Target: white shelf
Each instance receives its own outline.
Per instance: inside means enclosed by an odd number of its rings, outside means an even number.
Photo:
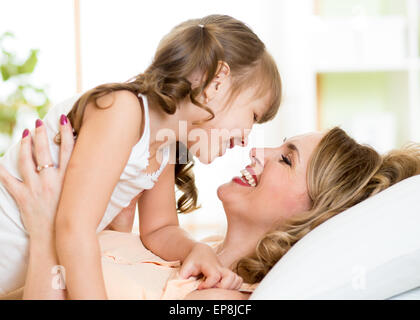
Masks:
[[[416,61],[415,64],[411,64],[407,61],[403,62],[397,63],[381,63],[377,64],[373,63],[346,64],[335,65],[333,64],[319,64],[313,69],[317,73],[335,73],[358,72],[388,72],[403,71],[407,71],[413,68],[419,69],[420,65],[420,61]]]
[[[358,16],[350,12],[346,15],[314,15],[321,6],[314,0],[300,1],[277,1],[275,12],[279,15],[276,35],[283,42],[277,53],[285,86],[285,97],[281,111],[285,120],[277,120],[277,127],[284,132],[301,133],[325,128],[340,122],[350,124],[353,118],[361,117],[365,124],[366,136],[372,136],[380,142],[388,140],[384,134],[390,134],[395,141],[395,147],[400,145],[406,140],[420,141],[420,34],[420,0],[398,0],[399,4],[389,2],[386,14]],[[379,124],[388,122],[387,117],[394,117],[395,129]],[[356,7],[363,7],[363,1],[346,1],[346,7],[350,7],[352,2]],[[331,5],[339,6],[339,2],[329,1]],[[360,126],[354,131],[363,132]],[[384,119],[375,118],[376,113]],[[380,8],[380,0],[375,5]]]
[[[398,122],[400,136],[404,134],[404,139],[420,142],[420,61],[419,42],[420,36],[419,32],[420,26],[420,0],[406,0],[406,14],[397,16],[364,16],[359,18],[347,17],[324,18],[317,16],[312,17],[315,24],[308,31],[313,37],[308,50],[313,56],[311,77],[313,81],[313,86],[317,88],[316,75],[336,73],[349,74],[350,78],[352,73],[363,73],[390,72],[386,79],[390,79],[390,91],[384,103],[388,104],[385,109],[395,105],[394,112],[399,121],[403,121],[399,110],[406,109],[408,113],[406,117],[406,122]],[[312,107],[319,111],[319,97],[317,93],[316,100]],[[406,73],[406,76],[400,72]]]
[[[420,71],[420,58],[416,59],[403,61],[401,62],[379,63],[368,63],[346,64],[336,64],[320,63],[313,68],[316,73],[334,73],[357,72],[383,72],[406,71],[412,70],[416,71]]]

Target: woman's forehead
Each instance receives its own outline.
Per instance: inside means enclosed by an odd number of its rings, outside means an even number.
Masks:
[[[302,134],[297,135],[289,138],[286,140],[288,142],[293,141],[297,143],[301,142],[302,143],[308,142],[311,143],[315,141],[320,141],[324,135],[324,133],[317,131],[313,131],[315,132],[310,132]]]
[[[290,138],[286,140],[286,144],[289,143],[293,143],[294,146],[298,149],[300,154],[305,155],[308,157],[319,143],[324,135],[324,133],[316,131],[298,135]]]

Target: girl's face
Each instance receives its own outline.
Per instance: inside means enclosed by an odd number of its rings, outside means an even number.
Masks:
[[[278,148],[250,149],[251,164],[241,171],[242,177],[234,177],[230,182],[218,187],[218,197],[222,201],[227,215],[235,215],[248,222],[269,229],[275,223],[279,223],[292,216],[310,209],[311,203],[308,193],[306,177],[307,169],[310,158],[314,150],[322,138],[323,134],[317,132],[298,136],[288,139]]]
[[[228,148],[232,148],[236,145],[245,145],[253,124],[259,121],[268,109],[270,95],[268,93],[262,97],[256,97],[256,89],[252,86],[241,91],[234,101],[230,103],[228,101],[231,88],[231,83],[232,79],[229,75],[229,71],[222,68],[218,75],[205,91],[200,102],[212,109],[215,116],[212,120],[196,125],[191,125],[188,134],[188,148],[190,152],[200,160],[200,162],[208,164],[218,157],[223,156]],[[200,108],[194,107],[194,115],[197,119],[204,119],[210,116],[208,112]]]

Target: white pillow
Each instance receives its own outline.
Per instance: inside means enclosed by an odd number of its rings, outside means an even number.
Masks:
[[[392,297],[388,300],[420,300],[420,288],[416,288],[411,290],[410,290],[398,295]]]
[[[386,299],[420,286],[420,175],[404,180],[376,195],[334,217],[317,227],[295,244],[267,275],[251,296],[251,299]]]

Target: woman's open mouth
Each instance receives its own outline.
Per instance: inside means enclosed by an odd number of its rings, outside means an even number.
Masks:
[[[252,187],[256,187],[258,182],[257,176],[255,174],[251,166],[246,166],[246,168],[240,171],[242,175],[241,177],[235,177],[231,180],[243,186]]]

